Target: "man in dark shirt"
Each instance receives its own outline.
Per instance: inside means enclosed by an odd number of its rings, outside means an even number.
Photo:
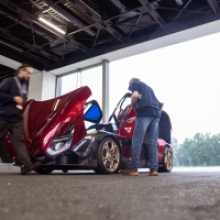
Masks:
[[[155,176],[159,175],[157,171],[158,167],[157,142],[159,130],[159,126],[158,124],[160,116],[160,104],[157,99],[151,87],[150,87],[136,78],[132,78],[129,84],[129,88],[132,92],[131,101],[131,105],[133,109],[135,109],[137,115],[134,132],[132,140],[132,160],[129,164],[127,170],[121,170],[121,173],[125,175],[135,176],[139,175],[138,171],[139,161],[141,153],[142,145],[145,133],[147,133],[148,137],[149,156],[150,176]]]
[[[33,165],[30,160],[26,147],[23,140],[22,112],[22,107],[23,103],[27,100],[28,87],[28,83],[27,83],[30,78],[31,74],[33,73],[33,69],[30,65],[24,64],[17,69],[15,77],[6,78],[0,85],[0,157],[2,162],[6,163],[11,162],[11,158],[7,155],[5,141],[5,137],[8,131],[9,132],[18,157],[19,161],[21,165],[21,174],[26,174],[32,170],[38,168],[40,164]]]

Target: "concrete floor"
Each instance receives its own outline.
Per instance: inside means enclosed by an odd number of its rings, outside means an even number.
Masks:
[[[157,177],[148,177],[146,171],[141,173],[139,177],[129,177],[120,175],[96,175],[91,172],[72,172],[68,174],[64,174],[58,172],[45,176],[32,173],[26,176],[20,176],[18,168],[5,165],[0,165],[0,220],[12,220],[16,219],[23,220],[85,220],[104,220],[113,219],[126,220],[130,219],[141,220],[198,220],[213,220],[220,219],[220,168],[192,169],[175,169],[171,174],[161,174]]]

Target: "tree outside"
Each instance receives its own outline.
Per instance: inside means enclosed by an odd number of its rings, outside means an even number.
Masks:
[[[220,164],[220,134],[214,135],[211,136],[209,133],[205,134],[197,133],[192,139],[188,138],[187,137],[183,143],[184,144],[179,144],[176,138],[173,138],[172,142],[173,152],[174,162],[174,166],[219,166]]]

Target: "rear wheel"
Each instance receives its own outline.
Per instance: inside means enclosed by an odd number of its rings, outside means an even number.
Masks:
[[[99,145],[98,152],[98,169],[95,170],[95,172],[101,174],[99,173],[108,174],[113,174],[118,173],[119,169],[120,161],[120,150],[117,141],[112,138],[108,137],[106,138],[104,138]]]
[[[159,167],[159,172],[171,172],[171,171],[173,167],[173,155],[172,148],[167,146],[166,146],[164,150],[164,152],[162,160],[162,165],[163,166]]]
[[[53,172],[53,169],[52,168],[48,168],[40,167],[39,169],[33,170],[37,173],[42,175],[46,175],[49,174]]]

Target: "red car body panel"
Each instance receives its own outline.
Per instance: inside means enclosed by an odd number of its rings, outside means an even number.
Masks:
[[[50,100],[44,101],[39,102],[34,100],[30,100],[25,104],[23,112],[23,119],[24,139],[30,156],[41,154],[45,153],[49,149],[52,141],[55,135],[60,136],[64,134],[68,127],[71,122],[74,125],[75,131],[71,142],[68,147],[73,146],[85,137],[86,133],[86,130],[84,122],[84,107],[87,100],[91,95],[91,91],[89,87],[85,86],[59,97]],[[8,154],[14,157],[16,156],[14,149],[10,140],[10,136],[8,134],[7,138],[8,148]]]

